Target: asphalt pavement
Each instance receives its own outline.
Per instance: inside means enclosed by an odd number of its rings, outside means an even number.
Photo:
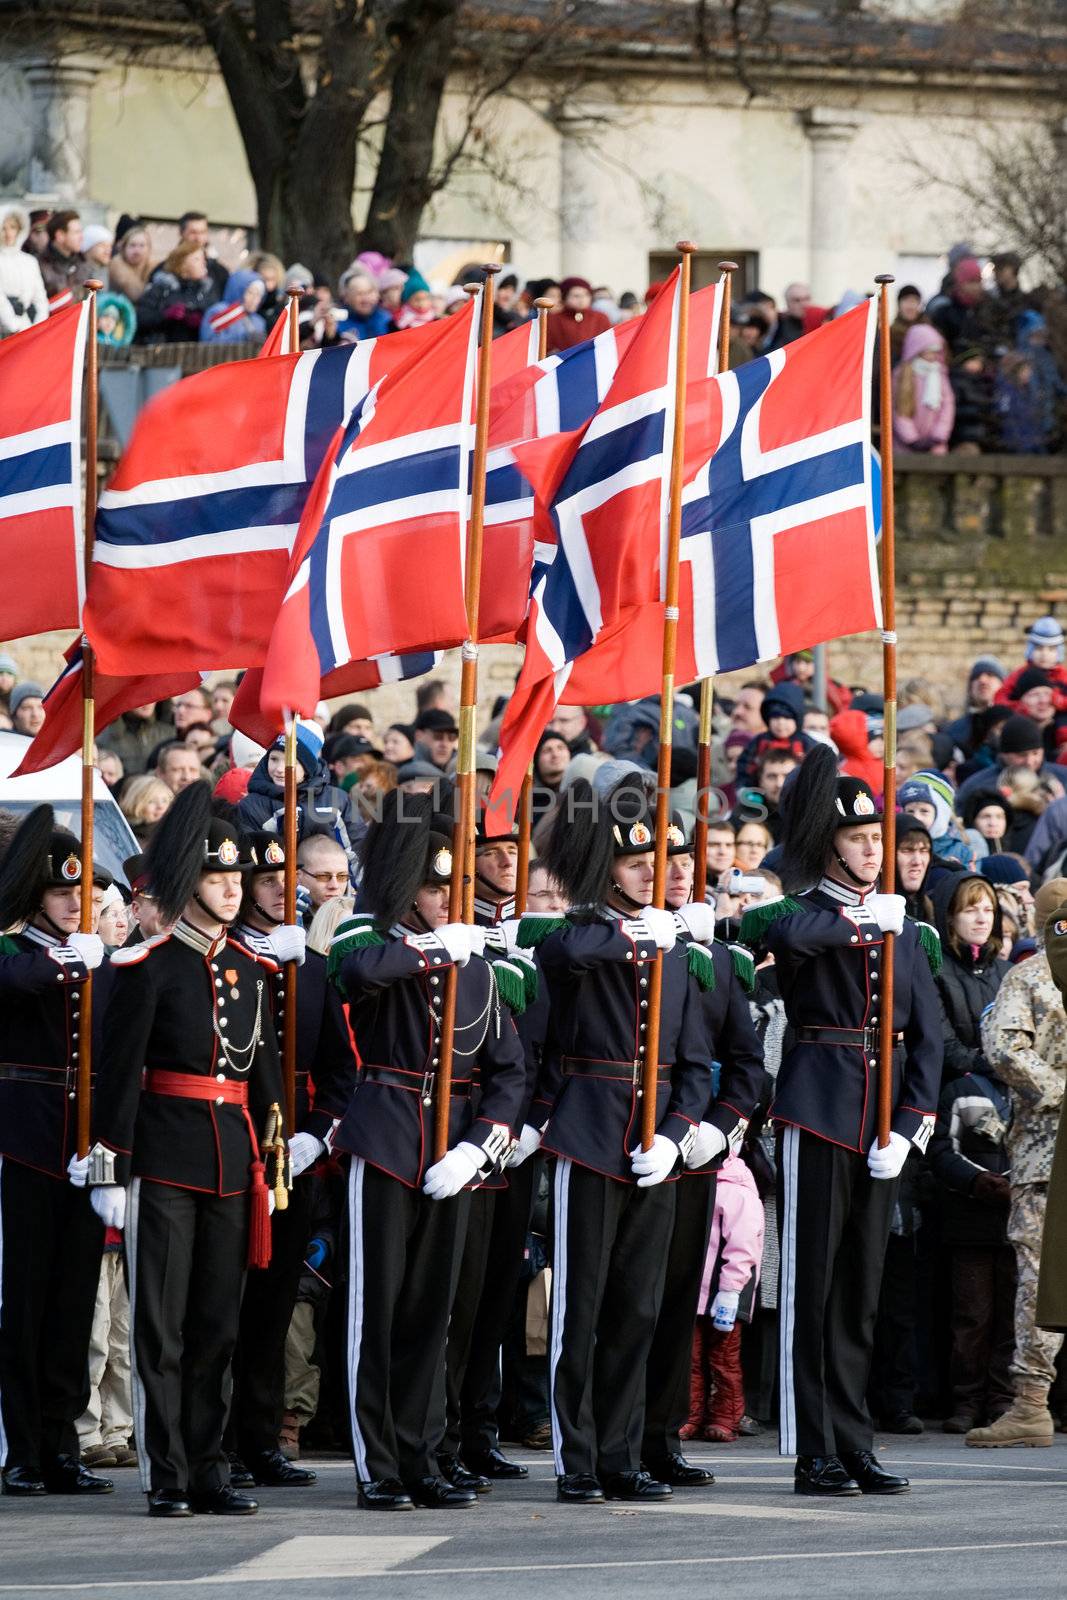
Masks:
[[[207,1594],[239,1600],[237,1585],[255,1583],[265,1600],[291,1595],[304,1600],[492,1600],[531,1600],[548,1594],[592,1600],[722,1593],[727,1587],[778,1600],[910,1600],[1012,1596],[1027,1600],[1067,1596],[1067,1436],[1058,1436],[1051,1449],[969,1450],[961,1440],[932,1431],[922,1437],[879,1441],[880,1457],[913,1479],[910,1495],[822,1503],[793,1496],[791,1464],[777,1458],[770,1435],[727,1446],[695,1446],[689,1454],[714,1469],[718,1482],[709,1490],[679,1491],[665,1506],[572,1508],[556,1505],[551,1461],[545,1454],[516,1452],[531,1470],[528,1482],[496,1489],[468,1511],[373,1514],[357,1509],[352,1464],[337,1458],[307,1461],[319,1471],[318,1484],[302,1490],[259,1490],[260,1513],[249,1519],[198,1518],[170,1523],[147,1518],[136,1472],[116,1472],[116,1494],[93,1502],[0,1500],[0,1600],[7,1596],[115,1596],[117,1600],[203,1600]]]

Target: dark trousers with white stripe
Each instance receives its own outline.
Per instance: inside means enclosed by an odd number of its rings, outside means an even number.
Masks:
[[[504,1191],[480,1189],[471,1192],[463,1251],[456,1265],[447,1336],[445,1382],[446,1406],[446,1428],[437,1450],[442,1454],[459,1455],[461,1446],[461,1420],[463,1391],[468,1371],[475,1329],[480,1312],[485,1286],[497,1203]]]
[[[660,1310],[646,1368],[644,1441],[641,1458],[653,1469],[681,1451],[679,1431],[689,1412],[689,1385],[694,1325],[715,1203],[716,1177],[712,1175],[680,1178],[676,1184],[676,1213],[667,1259],[666,1277]]]
[[[645,1188],[606,1177],[562,1157],[557,1163],[552,1196],[552,1298],[550,1316],[550,1404],[556,1473],[611,1474],[639,1469],[644,1421],[645,1365],[653,1339],[662,1296],[675,1209],[675,1182]]]
[[[103,1225],[89,1204],[88,1191],[7,1158],[0,1158],[0,1467],[23,1467],[37,1474],[61,1454],[77,1457],[79,1450],[75,1422],[88,1405],[90,1391],[88,1356],[104,1236]]]
[[[230,1481],[222,1444],[231,1395],[231,1363],[237,1335],[248,1244],[248,1195],[218,1196],[135,1178],[129,1189],[126,1240],[131,1309],[131,1361],[135,1428],[142,1481],[146,1490],[210,1491]]]
[[[437,1474],[436,1448],[444,1429],[444,1354],[457,1262],[463,1246],[471,1195],[465,1193],[446,1201],[434,1201],[358,1158],[352,1158],[349,1181],[348,1377],[354,1458],[357,1478],[362,1482],[391,1478],[407,1482]]]
[[[780,1242],[779,1315],[780,1365],[780,1453],[784,1455],[827,1456],[873,1448],[873,1432],[866,1397],[885,1251],[899,1182],[871,1178],[865,1157],[790,1125],[778,1131],[777,1205]]]
[[[297,1178],[288,1194],[288,1206],[271,1217],[271,1259],[269,1268],[248,1274],[241,1310],[238,1341],[234,1359],[234,1389],[233,1412],[227,1434],[239,1455],[276,1450],[284,1407],[286,1340],[297,1296],[309,1239],[311,1185],[302,1178]]]

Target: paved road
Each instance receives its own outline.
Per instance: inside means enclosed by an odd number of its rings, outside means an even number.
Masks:
[[[618,1506],[578,1509],[556,1506],[550,1460],[527,1453],[532,1479],[521,1487],[496,1490],[471,1511],[374,1516],[356,1509],[351,1465],[336,1459],[319,1462],[320,1482],[310,1490],[260,1491],[261,1513],[243,1522],[204,1518],[167,1525],[146,1518],[135,1473],[118,1472],[116,1495],[96,1504],[0,1499],[0,1600],[7,1596],[115,1596],[117,1600],[202,1600],[205,1595],[239,1599],[235,1584],[256,1583],[266,1600],[352,1600],[353,1594],[373,1600],[528,1600],[548,1594],[592,1600],[710,1594],[731,1585],[776,1600],[923,1600],[924,1596],[1036,1600],[1067,1595],[1067,1438],[1059,1436],[1051,1450],[974,1451],[936,1432],[919,1439],[885,1441],[882,1455],[914,1479],[910,1496],[820,1504],[793,1497],[788,1466],[773,1455],[768,1438],[693,1450],[694,1457],[713,1465],[719,1481],[712,1490],[677,1494],[668,1506],[635,1511]]]

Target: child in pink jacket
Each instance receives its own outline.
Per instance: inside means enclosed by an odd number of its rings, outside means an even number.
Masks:
[[[892,376],[894,410],[893,431],[896,448],[906,453],[946,454],[955,419],[955,399],[947,364],[945,340],[937,329],[924,323],[915,323],[909,329],[904,340],[901,359]]]
[[[681,1439],[701,1437],[716,1442],[735,1441],[744,1411],[744,1394],[740,1353],[742,1320],[750,1322],[762,1256],[765,1212],[753,1176],[741,1158],[730,1155],[717,1173],[715,1206],[698,1305],[691,1364],[689,1419],[680,1432]]]

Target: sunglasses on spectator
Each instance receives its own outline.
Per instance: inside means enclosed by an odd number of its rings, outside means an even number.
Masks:
[[[321,884],[336,883],[348,883],[349,877],[347,870],[332,872],[328,871],[314,872],[302,866],[297,869],[306,876]]]

